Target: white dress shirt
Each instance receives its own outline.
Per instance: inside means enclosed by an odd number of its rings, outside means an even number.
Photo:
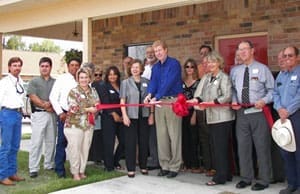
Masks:
[[[148,64],[146,65],[145,65],[143,74],[140,76],[145,78],[149,80],[150,80],[151,76],[152,70],[153,65]]]
[[[56,80],[52,88],[49,99],[57,115],[59,115],[64,112],[62,111],[64,110],[68,111],[69,109],[69,107],[67,101],[68,96],[71,89],[76,87],[77,85],[77,83],[73,75],[69,73],[65,73],[65,74],[60,75]]]
[[[0,107],[5,107],[13,109],[18,108],[20,108],[24,106],[23,100],[25,93],[23,85],[23,81],[20,76],[18,79],[9,73],[8,76],[7,76],[0,80]],[[18,84],[19,84],[18,90],[19,92],[18,94],[16,86]]]

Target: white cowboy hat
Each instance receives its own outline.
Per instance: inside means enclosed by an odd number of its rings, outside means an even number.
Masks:
[[[294,133],[292,125],[289,119],[286,119],[286,120],[283,124],[279,118],[273,125],[272,130],[272,136],[275,142],[283,149],[290,152],[295,152],[296,150],[296,145]]]

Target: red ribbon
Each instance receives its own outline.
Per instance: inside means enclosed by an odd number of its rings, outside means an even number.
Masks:
[[[216,104],[212,102],[192,103],[187,103],[186,101],[186,97],[182,94],[178,94],[177,100],[176,101],[171,103],[165,102],[158,102],[154,104],[100,104],[100,103],[96,105],[97,110],[108,109],[124,107],[137,106],[142,106],[149,107],[155,105],[163,106],[162,105],[172,106],[172,109],[176,115],[183,117],[183,116],[187,116],[189,112],[188,109],[189,106],[198,106],[206,108],[209,107],[227,107],[242,106],[246,107],[248,106],[250,107],[254,105],[248,104],[237,104],[237,105],[229,103],[217,104]],[[274,122],[272,117],[271,112],[268,106],[264,106],[263,108],[263,112],[267,120],[268,124],[268,125],[272,127]]]

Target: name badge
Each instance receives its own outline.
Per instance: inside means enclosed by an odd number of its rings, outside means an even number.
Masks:
[[[260,71],[257,69],[253,69],[252,72],[254,74],[256,74]]]
[[[110,93],[113,94],[116,92],[113,90],[109,90]]]
[[[215,85],[219,84],[218,83],[218,81],[216,80],[212,83]]]
[[[147,83],[143,83],[142,85],[143,87],[147,87]]]
[[[81,94],[80,97],[84,99],[85,98],[86,98],[84,94]]]
[[[297,75],[293,75],[292,77],[291,75],[291,81],[293,81],[297,80]]]

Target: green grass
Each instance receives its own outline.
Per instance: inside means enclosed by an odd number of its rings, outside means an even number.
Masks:
[[[31,133],[26,133],[22,134],[21,140],[22,139],[23,140],[31,139]]]
[[[33,179],[29,177],[28,164],[28,152],[20,151],[18,155],[18,175],[22,176],[22,177],[26,178],[26,181],[17,183],[16,186],[9,187],[0,185],[0,194],[4,193],[11,194],[43,194],[73,187],[83,185],[90,183],[97,182],[122,176],[125,173],[117,172],[106,172],[98,166],[94,165],[88,165],[86,171],[88,178],[80,181],[73,181],[71,175],[68,170],[67,178],[61,179],[57,177],[54,171],[44,171],[42,167],[39,172],[39,176]],[[70,163],[66,162],[65,169],[69,169],[69,164]]]

